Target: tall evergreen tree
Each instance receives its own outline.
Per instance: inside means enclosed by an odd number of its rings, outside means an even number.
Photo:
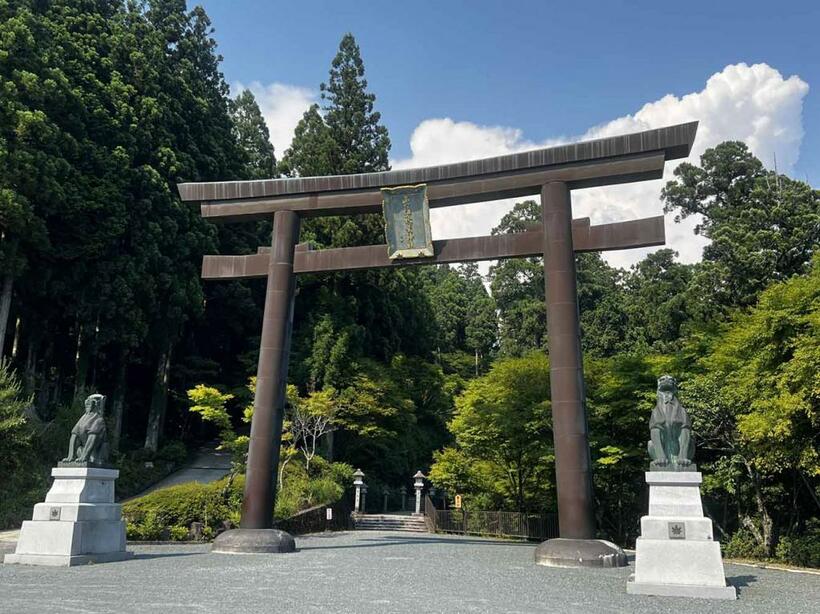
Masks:
[[[709,149],[701,156],[700,166],[683,163],[676,168],[675,177],[662,191],[666,211],[673,211],[680,220],[694,214],[701,216],[695,231],[712,240],[703,253],[704,265],[694,280],[699,286],[698,295],[707,297],[718,310],[752,304],[763,289],[771,283],[805,272],[820,243],[820,192],[806,184],[765,169],[744,143],[729,141]]]
[[[375,95],[367,91],[367,81],[364,77],[365,71],[359,48],[352,34],[348,33],[343,37],[337,54],[332,62],[329,81],[321,84],[322,97],[327,103],[324,109],[326,113],[325,119],[334,145],[332,152],[334,169],[337,174],[362,173],[387,170],[390,141],[386,127],[380,124],[381,114],[374,110]]]
[[[321,114],[318,104],[313,104],[305,113],[295,128],[294,136],[289,148],[285,153],[279,165],[280,172],[287,176],[321,176],[335,174],[334,159],[333,153],[335,146],[330,131]]]
[[[253,93],[246,89],[241,92],[231,103],[230,109],[237,141],[242,152],[245,170],[243,174],[245,179],[262,179],[274,177],[276,173],[276,162],[273,145],[271,144],[269,131]]]

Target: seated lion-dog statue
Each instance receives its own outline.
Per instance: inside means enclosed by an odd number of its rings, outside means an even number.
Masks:
[[[67,463],[86,463],[92,465],[104,465],[108,462],[109,448],[106,426],[103,416],[106,397],[100,394],[92,394],[85,399],[85,412],[76,423],[71,432],[68,455],[62,462]]]

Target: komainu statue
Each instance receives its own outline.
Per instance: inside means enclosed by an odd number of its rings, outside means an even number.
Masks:
[[[68,455],[62,462],[75,464],[86,463],[92,465],[104,465],[108,462],[109,449],[106,426],[103,416],[106,397],[100,394],[92,394],[85,399],[85,412],[77,422],[71,432]]]
[[[677,382],[673,377],[666,375],[658,378],[657,401],[650,418],[650,440],[648,444],[648,450],[651,460],[649,469],[663,471],[696,471],[693,461],[695,448],[690,419],[685,409],[677,398]]]

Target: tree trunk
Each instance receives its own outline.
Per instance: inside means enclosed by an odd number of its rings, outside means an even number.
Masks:
[[[325,444],[326,444],[326,458],[331,464],[334,460],[334,431],[332,430],[327,433]]]
[[[124,414],[124,406],[126,391],[127,353],[122,351],[118,367],[114,391],[112,395],[111,446],[112,451],[118,451],[121,437]]]
[[[21,330],[22,326],[21,319],[19,316],[16,319],[14,341],[13,339],[11,358],[16,359],[17,358],[21,335]]]
[[[86,395],[86,384],[87,380],[89,359],[88,354],[88,345],[85,333],[85,327],[82,323],[78,323],[77,341],[75,359],[75,375],[73,399],[75,403],[83,400]]]
[[[5,339],[9,316],[11,304],[13,284],[13,277],[11,272],[8,272],[4,278],[2,286],[2,291],[0,291],[0,358],[4,355],[5,343]]]
[[[35,389],[36,381],[36,364],[37,360],[36,355],[36,351],[33,340],[29,339],[26,361],[24,381],[24,392],[27,397],[32,395]]]
[[[765,556],[769,557],[773,556],[774,548],[773,520],[770,515],[765,504],[758,474],[749,463],[744,463],[754,491],[754,497],[759,517],[760,525],[759,532],[751,521],[747,518],[745,523],[746,527],[751,530],[761,544],[764,550]]]
[[[153,388],[144,448],[153,452],[157,451],[165,417],[165,411],[167,406],[168,376],[171,358],[172,344],[169,340],[159,357],[156,375]]]

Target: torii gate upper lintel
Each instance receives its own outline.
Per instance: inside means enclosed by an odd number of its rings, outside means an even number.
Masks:
[[[595,538],[591,472],[584,395],[574,253],[662,245],[664,241],[663,216],[594,226],[586,219],[572,220],[571,191],[575,189],[662,178],[665,161],[689,156],[697,129],[697,121],[648,131],[479,160],[424,168],[339,176],[179,184],[182,200],[201,202],[202,216],[217,221],[246,221],[273,216],[272,247],[252,256],[204,256],[202,274],[204,279],[230,279],[268,276],[242,515],[239,529],[222,533],[213,548],[223,551],[293,551],[293,538],[271,528],[285,396],[296,274],[306,273],[544,255],[548,335],[560,540],[547,540],[536,551],[536,561],[543,564],[568,563],[580,557],[592,562],[612,553]],[[379,212],[382,205],[381,188],[426,183],[430,208],[540,194],[543,214],[541,228],[517,234],[434,241],[434,257],[390,261],[386,245],[316,250],[297,244],[301,218]]]

